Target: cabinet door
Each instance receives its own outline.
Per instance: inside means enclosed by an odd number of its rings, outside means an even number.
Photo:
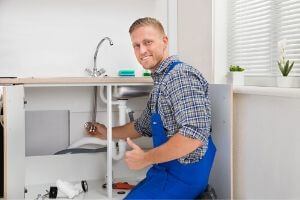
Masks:
[[[3,103],[4,125],[4,199],[24,199],[25,172],[25,122],[24,99],[24,86],[5,86],[3,92]]]
[[[212,137],[217,149],[216,155],[209,182],[214,188],[216,191],[217,197],[221,199],[232,199],[233,188],[232,186],[233,182],[232,171],[232,111],[233,107],[232,100],[233,96],[232,89],[230,85],[217,84],[210,84],[209,93],[212,106]]]

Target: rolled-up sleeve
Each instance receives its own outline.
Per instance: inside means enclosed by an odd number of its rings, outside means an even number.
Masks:
[[[186,137],[194,139],[198,139],[206,144],[208,141],[208,136],[210,135],[211,119],[211,109],[210,102],[208,96],[208,83],[204,81],[200,77],[189,71],[184,71],[174,70],[174,73],[171,73],[169,77],[170,77],[166,85],[166,91],[169,98],[168,98],[173,107],[176,121],[179,133]]]
[[[151,120],[150,99],[147,104],[147,106],[142,113],[141,116],[134,121],[134,127],[138,133],[139,133],[143,136],[153,137],[152,136],[150,124]]]

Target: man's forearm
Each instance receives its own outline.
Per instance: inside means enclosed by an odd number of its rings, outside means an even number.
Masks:
[[[196,139],[192,139],[184,136],[179,133],[177,133],[172,137],[164,144],[158,147],[152,149],[146,153],[146,160],[153,164],[161,163],[180,158],[180,157],[184,156],[193,151],[197,148],[202,145],[202,142]]]
[[[112,129],[113,133],[113,139],[126,139],[128,137],[133,139],[137,138],[141,136],[142,135],[138,133],[134,127],[134,125],[133,121],[122,126],[115,127]]]

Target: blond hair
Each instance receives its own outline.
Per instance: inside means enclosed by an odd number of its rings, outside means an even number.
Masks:
[[[129,31],[129,33],[132,34],[132,32],[136,29],[140,27],[147,26],[151,25],[152,26],[158,30],[164,35],[165,35],[165,33],[164,29],[162,25],[157,19],[149,17],[146,17],[138,19],[130,26]]]

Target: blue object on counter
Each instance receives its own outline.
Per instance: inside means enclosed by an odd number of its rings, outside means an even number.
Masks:
[[[134,77],[135,75],[135,70],[131,69],[121,69],[123,70],[119,70],[118,74],[120,77],[124,77],[125,76],[126,77],[131,76],[129,77]]]

